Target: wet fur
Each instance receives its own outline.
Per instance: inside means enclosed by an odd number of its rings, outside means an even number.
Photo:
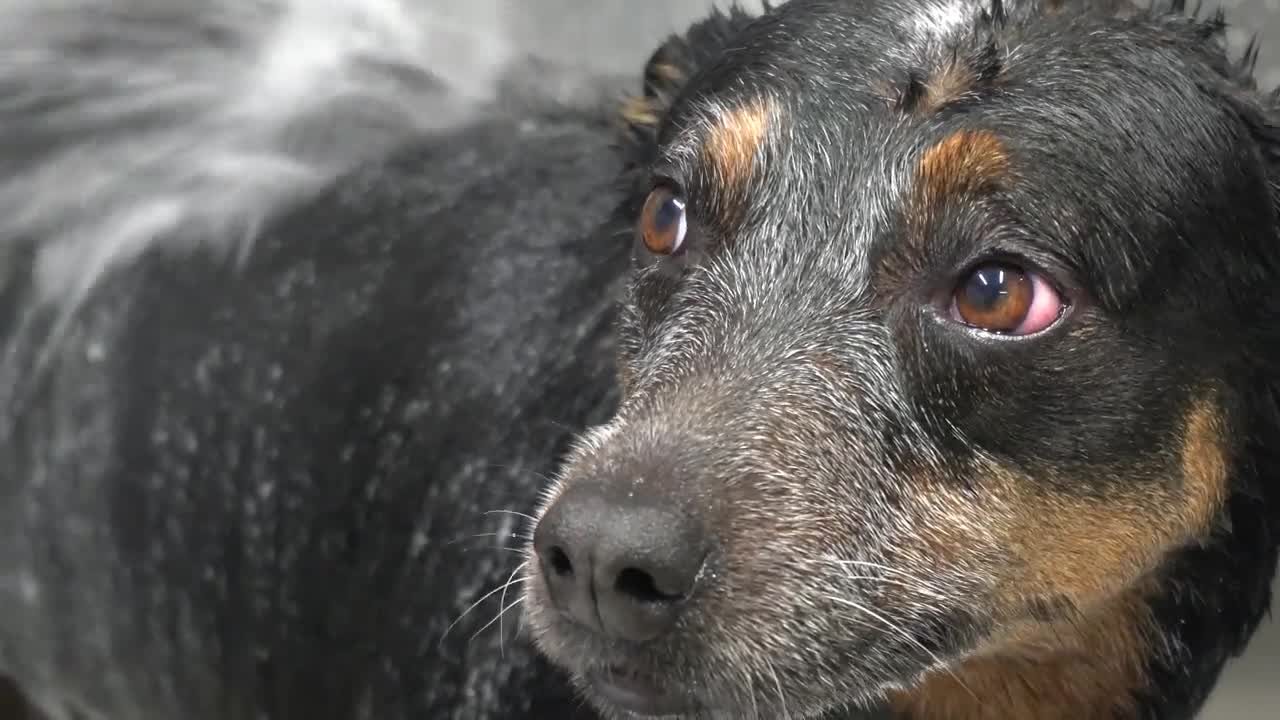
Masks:
[[[625,245],[610,245],[594,226],[609,211],[616,164],[605,114],[548,112],[496,118],[409,148],[353,174],[261,235],[245,264],[231,265],[214,253],[180,256],[154,251],[99,285],[70,325],[57,357],[0,455],[4,502],[0,504],[0,655],[4,666],[53,719],[376,718],[574,717],[581,703],[514,632],[520,622],[510,606],[499,633],[497,595],[465,611],[512,576],[526,514],[573,428],[603,420],[610,400],[612,289],[625,268]],[[518,584],[505,595],[507,605],[520,596]]]
[[[1220,25],[1172,14],[1115,22],[1113,2],[1076,21],[1077,6],[975,4],[798,2],[758,25],[745,13],[718,14],[662,47],[644,71],[645,92],[618,116],[595,102],[529,102],[494,108],[335,177],[316,176],[318,195],[267,225],[241,255],[223,247],[177,255],[143,242],[133,263],[93,276],[44,372],[23,387],[0,453],[0,665],[52,719],[595,718],[572,674],[619,652],[554,623],[520,552],[532,514],[571,481],[623,481],[637,468],[670,482],[670,498],[705,514],[722,542],[724,578],[654,666],[694,679],[732,716],[978,718],[971,692],[987,693],[988,712],[1050,717],[1070,701],[1100,717],[1190,718],[1267,608],[1280,533],[1280,418],[1275,407],[1280,310],[1276,197],[1280,183],[1273,105],[1219,49]],[[1014,191],[1013,206],[1058,228],[1089,301],[1083,328],[1048,351],[994,354],[917,322],[900,296],[965,253],[991,180]],[[656,162],[672,156],[713,169],[690,182],[709,208],[697,252],[667,264],[635,255],[634,222]],[[983,63],[1018,43],[1013,80],[1026,83],[1057,67],[1078,84],[1075,123],[1095,122],[1088,147],[1072,132],[1035,136],[1036,121],[1063,122],[1062,106],[1045,100],[1005,119],[994,136],[956,136],[966,102],[978,117],[994,82]],[[52,316],[17,322],[40,290],[42,261],[29,243],[11,254],[1,321],[11,359],[26,368],[36,352],[13,338],[54,324]],[[1128,72],[1073,72],[1067,32],[1099,31],[1095,48]],[[892,151],[863,166],[872,128],[899,122]],[[1075,166],[1024,162],[1036,139],[1067,148]],[[1141,151],[1122,163],[1104,151],[1117,126],[1132,129]],[[1164,126],[1150,109],[1190,103],[1199,111],[1185,124]],[[893,227],[897,243],[864,242],[871,227]],[[762,94],[772,76],[814,85]],[[1082,220],[1045,197],[1099,211]],[[891,44],[883,28],[893,22],[913,29]],[[891,633],[852,600],[906,630]],[[952,140],[925,173],[919,159]]]
[[[561,49],[553,61],[482,8],[396,0],[32,0],[0,8],[0,116],[7,130],[0,157],[11,171],[0,182],[0,665],[49,719],[506,717],[530,709],[570,718],[580,705],[527,646],[513,642],[516,614],[478,634],[496,614],[497,596],[463,613],[516,568],[520,518],[494,511],[528,512],[568,433],[598,416],[610,396],[609,287],[623,272],[624,246],[610,252],[592,230],[610,209],[616,168],[614,103],[628,85]]]
[[[582,436],[540,509],[576,483],[627,488],[697,518],[719,547],[673,633],[640,646],[607,640],[567,621],[550,607],[538,569],[531,571],[526,611],[539,648],[578,678],[621,664],[691,693],[703,716],[812,717],[864,707],[912,718],[1191,717],[1267,609],[1277,547],[1276,358],[1252,349],[1274,346],[1280,297],[1271,286],[1279,268],[1275,102],[1249,80],[1252,50],[1240,64],[1226,59],[1220,17],[1191,19],[1178,7],[1140,11],[1121,3],[798,2],[758,20],[731,15],[661,49],[651,61],[649,91],[632,117],[640,175],[672,180],[689,198],[691,237],[678,257],[638,256],[619,328],[622,405],[611,422]],[[1010,254],[1044,270],[1073,300],[1067,319],[1040,339],[999,341],[977,337],[937,319],[933,305],[970,262]],[[648,186],[641,178],[619,224],[633,223]],[[705,39],[728,36],[717,54]]]

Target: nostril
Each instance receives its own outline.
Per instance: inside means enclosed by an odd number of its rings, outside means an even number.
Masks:
[[[672,630],[692,603],[709,551],[709,539],[697,515],[685,513],[652,496],[624,493],[607,483],[580,483],[567,489],[546,511],[534,531],[533,545],[541,579],[536,597],[568,621],[609,638],[642,644]]]
[[[644,570],[629,567],[623,569],[617,577],[614,586],[616,592],[630,597],[635,600],[646,603],[662,603],[678,601],[682,596],[678,594],[668,594],[660,590],[653,576]]]
[[[548,553],[546,560],[547,564],[553,573],[559,577],[567,577],[572,576],[574,571],[572,563],[567,553],[561,547],[552,547]]]

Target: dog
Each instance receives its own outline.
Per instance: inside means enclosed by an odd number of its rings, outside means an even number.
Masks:
[[[656,49],[618,126],[595,102],[534,99],[482,112],[373,157],[267,225],[243,254],[142,252],[97,275],[72,312],[25,313],[43,280],[37,249],[16,255],[6,342],[25,382],[5,437],[0,652],[5,669],[49,717],[437,718],[1190,718],[1264,617],[1280,539],[1276,337],[1280,330],[1277,102],[1251,82],[1253,51],[1234,61],[1222,46],[1224,22],[1172,4],[1149,10],[1103,0],[795,0],[762,13],[717,12]]]
[[[651,89],[638,118],[649,182],[631,197],[638,259],[618,328],[621,407],[609,422],[583,434],[539,507],[527,564],[525,610],[533,640],[608,717],[813,717],[858,706],[906,718],[1190,718],[1266,612],[1277,551],[1276,383],[1274,282],[1278,265],[1275,101],[1250,81],[1253,50],[1233,63],[1221,49],[1222,18],[1191,19],[1179,4],[1147,11],[1124,3],[791,2],[752,22],[722,19],[724,43],[701,62],[677,42],[650,62]]]

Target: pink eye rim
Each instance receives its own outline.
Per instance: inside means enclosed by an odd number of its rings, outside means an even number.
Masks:
[[[947,296],[944,316],[946,320],[979,337],[1006,341],[1031,339],[1042,335],[1059,326],[1074,308],[1074,304],[1058,286],[1050,280],[1048,274],[1018,260],[990,259],[973,264],[961,275]]]

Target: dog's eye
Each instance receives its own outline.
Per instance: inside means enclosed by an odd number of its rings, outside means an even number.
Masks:
[[[1028,335],[1042,331],[1052,325],[1062,313],[1064,306],[1062,300],[1050,284],[1039,275],[1008,264],[991,263],[974,268],[955,290],[952,302],[952,316],[957,320],[982,331],[999,334]]]
[[[657,255],[671,255],[677,253],[683,246],[687,230],[686,205],[685,200],[669,187],[659,186],[651,191],[642,209],[640,223],[641,238],[647,250]]]

